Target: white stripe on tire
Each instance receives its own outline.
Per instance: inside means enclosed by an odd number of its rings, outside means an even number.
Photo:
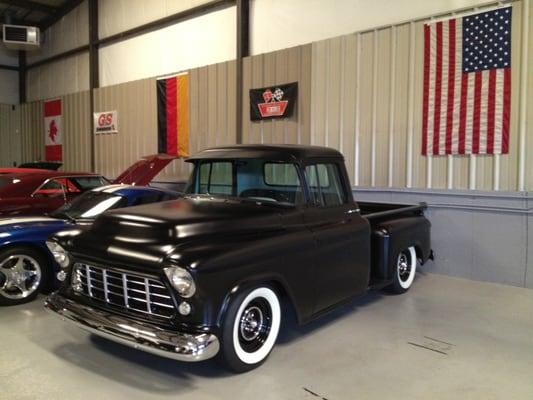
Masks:
[[[260,362],[268,356],[276,341],[279,332],[281,317],[281,311],[278,298],[274,292],[270,289],[265,287],[261,287],[254,290],[246,297],[239,307],[233,327],[233,340],[235,353],[242,362],[248,364],[255,364]],[[264,299],[269,303],[272,313],[272,323],[269,335],[267,339],[261,347],[257,351],[250,353],[243,350],[239,341],[239,327],[240,321],[239,319],[247,305],[256,298],[260,298]]]
[[[407,289],[412,285],[416,273],[417,261],[415,248],[412,246],[408,248],[408,250],[410,254],[410,274],[407,280],[403,282],[399,275],[399,271],[398,266],[396,272],[398,275],[398,280],[400,285],[403,289]]]

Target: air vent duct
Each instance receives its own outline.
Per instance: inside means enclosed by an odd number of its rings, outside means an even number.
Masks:
[[[7,25],[3,25],[3,41],[7,48],[15,50],[34,50],[40,48],[40,31],[38,27],[15,25]]]

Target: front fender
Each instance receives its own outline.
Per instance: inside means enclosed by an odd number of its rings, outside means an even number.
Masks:
[[[288,284],[280,274],[270,274],[266,273],[249,279],[243,280],[232,287],[226,295],[219,310],[216,322],[217,327],[222,328],[228,308],[234,298],[244,291],[260,286],[269,286],[273,288],[280,298],[280,302],[285,296],[288,300],[300,321],[300,316],[297,310],[294,306],[294,296],[292,293]]]

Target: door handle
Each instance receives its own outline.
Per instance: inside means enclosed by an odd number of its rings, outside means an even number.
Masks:
[[[360,209],[358,208],[356,209],[350,209],[346,211],[346,214],[351,214],[360,212]]]

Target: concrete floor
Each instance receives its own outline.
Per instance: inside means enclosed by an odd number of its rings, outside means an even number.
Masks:
[[[0,309],[0,399],[267,399],[329,399],[533,399],[533,290],[427,274],[419,277],[408,295],[394,296],[372,293],[305,327],[298,327],[292,321],[284,325],[278,345],[262,367],[245,375],[233,375],[223,372],[213,360],[197,364],[180,363],[139,352],[89,335],[60,321],[42,310],[42,299],[28,305]]]

